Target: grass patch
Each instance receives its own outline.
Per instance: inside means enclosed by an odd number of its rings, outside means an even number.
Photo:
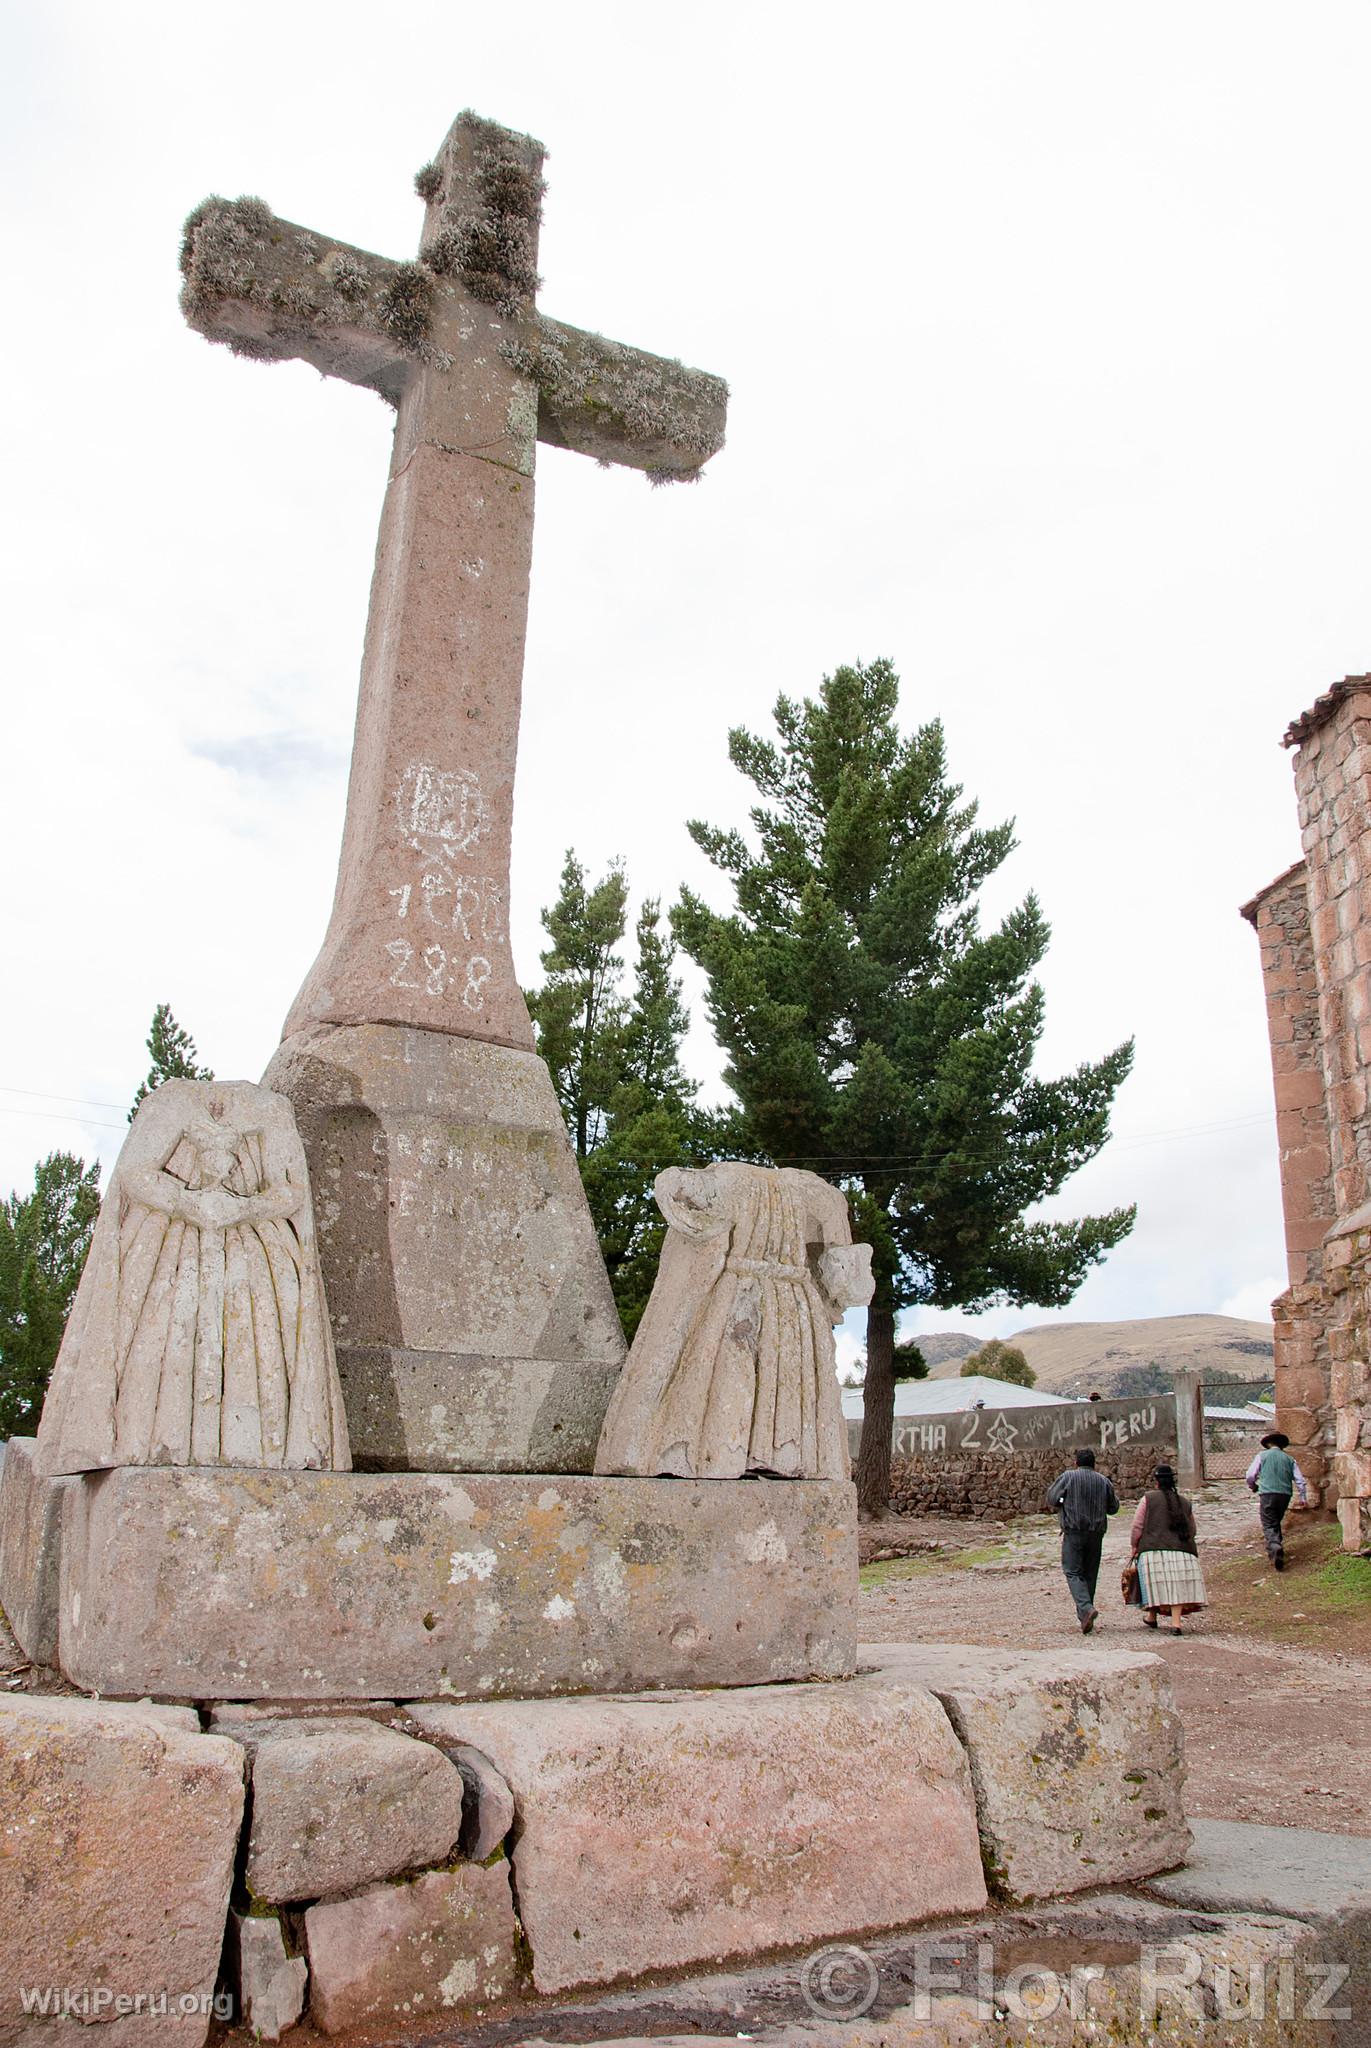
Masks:
[[[1211,1626],[1224,1633],[1371,1656],[1371,1561],[1342,1550],[1339,1525],[1307,1521],[1297,1516],[1286,1519],[1286,1571],[1276,1574],[1265,1556],[1255,1524],[1247,1543],[1202,1555],[1211,1604]]]
[[[1324,1603],[1329,1612],[1341,1612],[1371,1619],[1371,1560],[1343,1550],[1339,1545],[1336,1552],[1316,1569],[1314,1576]]]
[[[1008,1542],[996,1542],[945,1554],[922,1554],[870,1563],[860,1569],[859,1580],[862,1587],[878,1587],[891,1582],[912,1579],[952,1570],[969,1568],[976,1565],[1000,1562],[1012,1555],[1014,1546]]]

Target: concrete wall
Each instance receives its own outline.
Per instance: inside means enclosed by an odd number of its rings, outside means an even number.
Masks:
[[[1175,1462],[1177,1439],[1176,1402],[1170,1394],[1137,1400],[1064,1403],[1052,1406],[970,1410],[895,1418],[892,1464],[892,1512],[907,1514],[931,1513],[995,1518],[1039,1511],[1046,1486],[1073,1461],[1076,1448],[1088,1446],[1096,1451],[1097,1468],[1112,1478],[1122,1497],[1134,1499],[1145,1489],[1158,1462]],[[854,1448],[859,1425],[851,1425]]]

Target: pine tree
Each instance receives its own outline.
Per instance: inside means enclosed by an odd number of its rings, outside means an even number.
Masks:
[[[100,1204],[98,1163],[89,1166],[72,1154],[55,1151],[36,1166],[32,1193],[0,1198],[0,1438],[36,1430],[48,1382],[89,1246]]]
[[[626,1014],[619,986],[624,962],[617,949],[624,936],[628,891],[621,864],[613,862],[603,879],[588,889],[585,873],[572,851],[567,852],[558,900],[541,914],[552,945],[540,955],[546,978],[541,989],[526,994],[540,1053],[548,1066],[579,1160],[585,1159],[604,1137],[612,1094],[619,1081]]]
[[[1014,847],[1012,823],[984,829],[947,775],[942,727],[934,720],[903,739],[897,727],[898,678],[888,660],[838,669],[813,700],[776,702],[777,743],[735,729],[729,756],[763,799],[750,813],[758,850],[740,833],[693,822],[691,836],[734,886],[736,912],[722,917],[687,890],[671,918],[678,941],[708,974],[710,1015],[757,1154],[822,1173],[848,1191],[855,1235],[872,1243],[876,1290],[868,1312],[864,1420],[857,1475],[862,1512],[883,1513],[889,1491],[895,1323],[900,1308],[919,1303],[976,1310],[999,1303],[1056,1305],[1068,1301],[1089,1269],[1132,1228],[1132,1208],[1070,1221],[1026,1221],[1026,1212],[1051,1195],[1106,1142],[1111,1101],[1131,1066],[1131,1042],[1053,1082],[1030,1071],[1044,1021],[1044,995],[1033,978],[1050,932],[1032,894],[988,934],[979,928],[977,892]]]
[[[548,978],[526,998],[536,1027],[538,1048],[549,1067],[577,1154],[587,1199],[626,1334],[632,1338],[654,1281],[665,1225],[652,1194],[653,1179],[668,1165],[703,1163],[714,1154],[716,1123],[694,1107],[694,1088],[680,1064],[680,1046],[689,1021],[673,969],[675,947],[662,926],[660,903],[645,901],[636,924],[636,960],[631,991],[625,993],[623,953],[628,894],[622,868],[615,863],[600,882],[588,887],[583,868],[570,852],[562,871],[560,895],[542,918],[553,944],[541,957]]]
[[[152,1062],[147,1077],[138,1087],[129,1114],[130,1123],[145,1096],[168,1079],[213,1080],[213,1070],[199,1066],[197,1050],[191,1036],[178,1025],[168,1004],[158,1004],[155,1010],[147,1043]]]

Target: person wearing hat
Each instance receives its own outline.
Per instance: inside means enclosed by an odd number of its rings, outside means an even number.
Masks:
[[[1250,1465],[1245,1476],[1249,1490],[1258,1495],[1260,1521],[1267,1554],[1275,1571],[1284,1570],[1283,1518],[1290,1505],[1293,1491],[1298,1489],[1301,1508],[1308,1505],[1307,1483],[1288,1447],[1290,1439],[1277,1429],[1262,1438],[1259,1452]]]

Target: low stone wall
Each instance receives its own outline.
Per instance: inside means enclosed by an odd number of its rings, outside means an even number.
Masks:
[[[814,1684],[565,1699],[178,1706],[0,1693],[0,2042],[63,2048],[75,2019],[117,2023],[91,2031],[122,2048],[203,2048],[212,2018],[241,2020],[257,2039],[277,2040],[307,2014],[311,2033],[358,2040],[465,2039],[478,2020],[525,2009],[517,2038],[538,2034],[539,1996],[780,1949],[797,1950],[986,1908],[988,1892],[1015,1901],[1132,1882],[1180,1863],[1188,1851],[1181,1728],[1165,1663],[1155,1655],[1064,1648],[1043,1654],[885,1643],[863,1649],[859,1676]]]
[[[957,1517],[1000,1519],[1041,1511],[1046,1487],[1073,1462],[1071,1453],[1054,1448],[1023,1451],[1008,1455],[991,1451],[943,1452],[894,1458],[892,1465],[891,1512],[904,1515],[939,1514]],[[1131,1444],[1097,1455],[1097,1468],[1112,1480],[1125,1506],[1130,1508],[1147,1488],[1157,1463],[1175,1460],[1175,1444]]]

